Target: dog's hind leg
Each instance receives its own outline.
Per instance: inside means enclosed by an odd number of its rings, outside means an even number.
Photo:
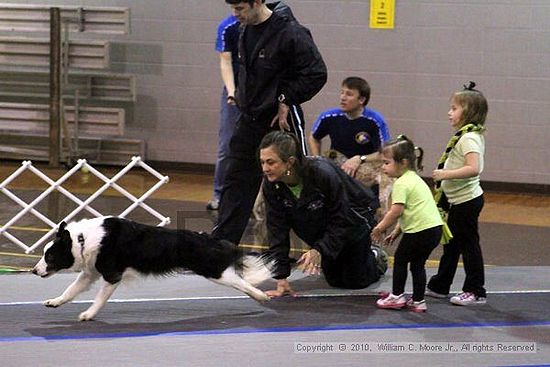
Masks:
[[[88,290],[92,283],[96,281],[99,277],[99,275],[82,272],[78,275],[76,280],[68,286],[66,290],[59,296],[55,298],[44,301],[43,304],[48,307],[57,307],[74,299],[76,296],[85,291]]]
[[[102,286],[96,295],[93,303],[86,311],[82,312],[79,316],[79,321],[88,321],[93,319],[101,308],[102,308],[111,296],[121,282],[118,282],[113,284],[103,280]]]
[[[264,302],[270,299],[264,292],[257,288],[253,286],[238,275],[233,267],[228,267],[222,274],[220,278],[207,278],[210,280],[219,284],[231,287],[240,291],[246,294],[252,298],[259,302]]]

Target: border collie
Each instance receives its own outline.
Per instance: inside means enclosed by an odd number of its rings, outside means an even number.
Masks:
[[[44,301],[46,307],[57,307],[74,299],[77,295],[86,290],[98,279],[102,277],[103,283],[91,306],[79,315],[79,321],[91,320],[105,304],[122,280],[124,275],[133,271],[143,275],[171,275],[182,269],[189,270],[214,282],[237,289],[259,302],[266,301],[270,298],[255,286],[272,276],[273,263],[265,257],[244,252],[229,242],[215,239],[208,235],[187,230],[177,230],[145,225],[132,221],[115,217],[101,217],[92,219],[86,219],[68,224],[62,222],[53,242],[45,246],[43,256],[33,269],[31,273],[43,277],[47,277],[63,269],[81,271],[76,280],[58,297]]]

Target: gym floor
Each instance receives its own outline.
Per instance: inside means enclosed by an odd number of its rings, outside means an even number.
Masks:
[[[27,272],[40,257],[40,249],[30,255],[2,235],[0,241],[0,353],[4,366],[55,366],[64,365],[155,366],[159,365],[226,366],[346,366],[419,365],[446,366],[455,358],[455,364],[474,366],[528,366],[550,364],[550,317],[547,309],[550,304],[550,196],[488,192],[479,227],[486,266],[487,305],[471,307],[452,306],[447,300],[428,299],[428,312],[424,314],[376,309],[374,304],[379,292],[391,289],[391,267],[380,282],[365,289],[354,291],[330,288],[321,277],[305,277],[297,270],[290,277],[298,297],[286,297],[259,304],[235,291],[187,273],[167,278],[147,278],[122,285],[93,322],[77,322],[77,316],[93,299],[95,288],[83,294],[74,302],[55,309],[42,307],[42,300],[58,296],[77,275],[73,273],[62,273],[43,280]],[[210,231],[216,214],[205,210],[205,203],[211,198],[212,175],[160,172],[171,180],[145,202],[172,220],[170,227]],[[29,203],[49,186],[30,173],[25,173],[5,188]],[[46,226],[29,213],[7,231],[29,245],[47,232]],[[77,206],[63,195],[51,193],[36,209],[54,221],[58,221]],[[62,187],[84,199],[103,184],[90,173],[78,172]],[[137,197],[146,192],[157,180],[142,170],[132,170],[118,183]],[[132,203],[111,189],[90,205],[104,214],[117,215]],[[242,245],[254,249],[262,249],[266,242],[252,219]],[[8,197],[0,193],[0,212],[5,224],[22,209]],[[157,220],[139,207],[127,217],[149,224],[158,224]],[[17,163],[1,162],[0,183],[19,167]],[[428,261],[428,276],[435,273],[441,249],[437,248]],[[37,166],[52,179],[60,177],[65,171]],[[452,291],[459,292],[465,275],[460,267]],[[108,176],[113,176],[118,169],[99,169]],[[273,280],[259,286],[264,290],[274,287]],[[304,248],[298,247],[294,251],[297,256]],[[412,290],[409,278],[406,290]]]

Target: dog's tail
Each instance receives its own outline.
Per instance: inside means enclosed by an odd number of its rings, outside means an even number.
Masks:
[[[242,278],[247,282],[255,286],[268,279],[273,277],[275,265],[275,261],[264,255],[250,254],[244,254],[242,260]]]

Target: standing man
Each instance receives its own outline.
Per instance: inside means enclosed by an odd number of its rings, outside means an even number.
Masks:
[[[221,75],[224,85],[221,96],[220,119],[220,123],[218,141],[218,156],[215,169],[213,198],[207,205],[207,210],[218,210],[222,187],[227,169],[227,158],[229,154],[229,143],[239,117],[240,113],[236,103],[235,94],[238,77],[238,49],[239,31],[240,23],[235,16],[231,15],[223,20],[219,25],[217,30],[216,49],[220,57],[220,67]]]
[[[327,76],[327,69],[309,31],[298,23],[287,6],[281,2],[265,4],[265,0],[226,0],[236,17],[243,26],[239,41],[239,70],[236,100],[241,112],[241,116],[231,140],[228,168],[222,192],[218,221],[212,233],[215,237],[238,244],[247,225],[260,185],[262,176],[257,157],[257,151],[261,140],[268,132],[279,129],[288,130],[295,133],[305,154],[305,139],[303,114],[299,105],[307,101],[317,94],[326,82]]]

